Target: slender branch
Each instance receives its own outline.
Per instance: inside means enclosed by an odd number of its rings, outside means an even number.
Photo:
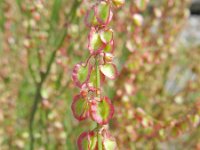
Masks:
[[[42,100],[41,91],[43,84],[48,76],[50,72],[51,68],[56,56],[57,51],[61,46],[65,38],[67,33],[67,28],[66,30],[65,27],[63,32],[61,32],[61,37],[59,38],[57,38],[55,49],[53,51],[49,60],[47,64],[47,68],[45,72],[40,72],[40,75],[41,79],[39,83],[38,83],[36,87],[36,91],[32,108],[29,122],[29,126],[30,142],[30,150],[34,150],[34,141],[35,143],[34,134],[33,128],[35,115],[38,108],[38,105],[41,100]],[[69,14],[69,15],[74,12],[75,12],[80,3],[76,0],[75,0],[73,5],[71,10]],[[70,19],[73,20],[75,16],[74,17]]]
[[[37,84],[36,76],[35,77],[34,71],[31,65],[31,63],[30,63],[30,58],[29,58],[29,60],[28,60],[28,68],[32,78],[35,85]],[[30,57],[30,56],[27,56]],[[29,53],[29,52],[28,52]],[[28,55],[29,55],[29,54]]]
[[[60,42],[57,48],[53,51],[49,61],[47,65],[47,68],[45,73],[40,72],[41,80],[37,85],[36,90],[37,88],[35,95],[34,101],[31,113],[29,125],[30,141],[30,149],[33,150],[34,148],[34,141],[33,128],[34,119],[36,111],[37,111],[38,105],[42,98],[41,93],[42,86],[46,79],[51,69],[53,63],[55,59],[56,53],[59,47],[60,47],[64,40],[64,36],[66,35],[63,35],[63,37]]]
[[[29,127],[30,141],[30,149],[33,150],[34,148],[34,143],[35,141],[33,131],[33,126],[35,114],[38,106],[38,104],[41,99],[41,95],[40,90],[41,92],[42,85],[44,81],[45,80],[41,81],[37,86],[37,90],[34,98],[34,101],[32,109],[29,123]]]

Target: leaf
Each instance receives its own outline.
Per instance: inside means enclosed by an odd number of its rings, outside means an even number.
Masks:
[[[100,37],[101,39],[105,44],[110,43],[113,38],[113,31],[110,29],[106,30],[102,30],[100,33]]]
[[[112,40],[111,39],[110,43],[106,44],[105,49],[104,47],[104,52],[106,52],[109,53],[107,52],[112,53],[114,50],[114,41]]]
[[[89,107],[88,103],[86,99],[80,95],[76,95],[75,97],[74,95],[73,101],[71,107],[74,117],[78,120],[81,121],[81,120],[85,120],[89,115]]]
[[[97,144],[98,140],[97,142],[97,135],[93,132],[90,133],[89,142],[89,149],[92,150],[97,150],[98,145]]]
[[[103,146],[102,139],[103,138],[101,134],[98,134],[97,136],[98,140],[97,138],[98,142],[98,150],[103,150]]]
[[[104,149],[107,150],[116,150],[117,149],[117,145],[115,140],[108,138],[104,138],[103,145],[104,145]]]
[[[92,26],[96,26],[100,25],[96,18],[95,14],[94,7],[93,7],[87,11],[85,18],[85,22],[86,26],[91,27]]]
[[[84,63],[78,63],[80,64],[76,64],[73,70],[72,74],[72,78],[74,82],[76,85],[77,86],[81,88],[83,85],[84,84],[87,82],[88,82],[90,76],[91,70],[92,68],[90,64],[89,63],[86,67]]]
[[[77,141],[78,149],[81,150],[89,150],[87,149],[92,150],[96,150],[97,148],[97,137],[94,131],[89,131],[91,132],[83,132],[79,137]]]
[[[110,99],[108,97],[104,97],[104,98],[100,100],[102,101],[92,101],[90,105],[90,114],[92,119],[98,123],[102,125],[105,124],[109,123],[108,122],[112,117],[114,113],[114,108],[112,104],[111,103]]]
[[[98,32],[96,32],[95,28],[91,28],[89,36],[89,42],[88,49],[89,49],[91,54],[101,52],[105,46],[105,45],[102,41]]]
[[[79,137],[77,141],[78,149],[81,150],[101,150],[99,149],[104,150],[115,150],[117,149],[117,145],[115,139],[110,136],[112,135],[107,135],[107,133],[106,134],[106,135],[103,133],[99,133],[96,131],[91,131],[87,132],[83,132]],[[104,131],[106,132],[108,132],[106,131]]]
[[[116,66],[113,64],[104,64],[106,65],[102,65],[101,64],[100,69],[102,73],[103,74],[107,77],[111,79],[115,79],[116,78],[118,74]]]
[[[97,19],[97,20],[100,24],[105,25],[109,24],[110,20],[111,21],[113,14],[112,16],[112,12],[110,8],[109,4],[104,1],[102,1],[96,5],[95,8],[95,15]]]

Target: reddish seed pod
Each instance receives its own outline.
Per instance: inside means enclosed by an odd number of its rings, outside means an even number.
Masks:
[[[82,90],[81,93],[82,97],[87,97],[88,92],[86,91],[88,90]]]

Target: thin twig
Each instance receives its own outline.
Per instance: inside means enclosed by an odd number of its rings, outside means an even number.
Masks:
[[[67,29],[63,29],[65,30],[63,31],[60,39],[58,39],[58,44],[56,43],[57,44],[55,49],[54,49],[48,62],[46,71],[43,73],[42,71],[40,74],[41,79],[39,83],[37,84],[36,89],[37,89],[35,95],[33,104],[30,117],[29,124],[30,143],[30,150],[34,150],[34,144],[35,140],[34,137],[34,133],[33,128],[35,115],[38,108],[39,101],[40,103],[42,99],[41,92],[41,91],[43,84],[48,76],[50,72],[51,68],[56,56],[57,51],[61,46],[65,38],[67,33]],[[76,10],[80,3],[79,1],[75,0],[71,10],[69,14],[70,16],[71,12],[73,15],[75,11],[76,13]],[[75,16],[74,16],[69,20],[71,21],[73,20]]]

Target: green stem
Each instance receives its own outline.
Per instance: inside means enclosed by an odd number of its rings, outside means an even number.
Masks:
[[[34,138],[33,127],[35,114],[37,110],[38,104],[41,99],[41,95],[40,90],[41,92],[42,85],[44,81],[43,79],[37,86],[37,90],[34,98],[34,102],[32,108],[29,122],[29,126],[30,142],[30,150],[33,150],[34,148],[34,144],[35,140]]]
[[[97,134],[98,146],[98,150],[103,150],[102,145],[102,139],[100,134]],[[97,124],[97,126],[98,126],[98,125]]]
[[[100,72],[97,58],[95,61],[97,62],[95,62],[96,68],[96,87],[97,91],[100,89],[100,81],[101,83],[100,79],[101,81],[100,76]],[[96,92],[96,96],[99,98],[100,98],[100,94],[97,93],[99,92]]]
[[[101,80],[99,66],[97,58],[95,61],[96,69],[96,90],[97,88],[96,96],[99,98],[101,98],[101,96],[98,92],[98,91],[100,88],[100,84]],[[97,133],[98,148],[98,150],[102,150],[102,142],[101,135],[100,135]],[[97,130],[98,128],[97,132],[98,132],[101,127],[97,122]]]

